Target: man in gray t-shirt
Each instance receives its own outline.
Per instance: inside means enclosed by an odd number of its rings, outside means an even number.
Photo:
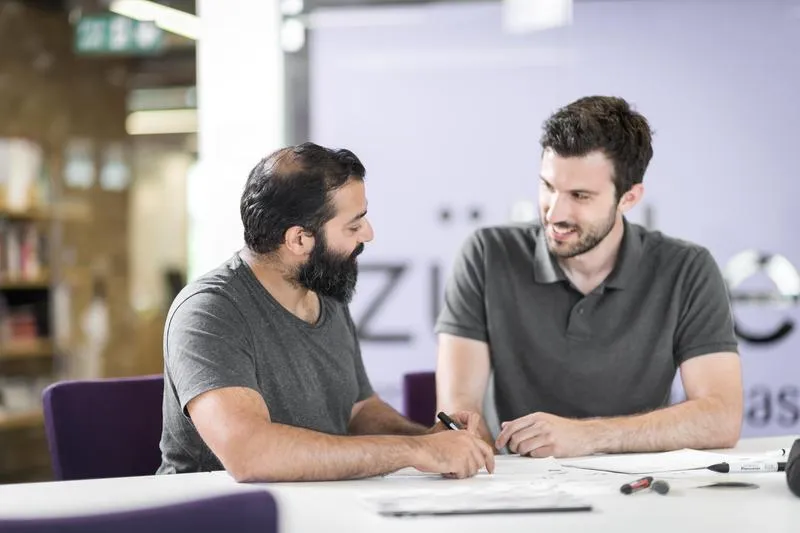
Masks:
[[[624,216],[643,196],[642,179],[653,152],[648,121],[619,98],[587,97],[561,108],[545,122],[541,143],[540,223],[526,226],[505,226],[479,229],[467,240],[454,264],[436,330],[439,335],[438,396],[439,408],[481,410],[489,378],[493,374],[495,407],[503,429],[493,437],[485,426],[480,430],[487,441],[518,454],[566,456],[732,446],[739,439],[743,399],[740,364],[725,284],[714,260],[706,249],[627,222]],[[668,407],[671,385],[679,367],[687,401]]]
[[[260,162],[250,174],[242,197],[241,210],[246,247],[223,265],[185,287],[171,305],[164,333],[165,385],[160,474],[226,470],[238,481],[327,480],[381,475],[408,466],[453,477],[470,477],[483,468],[494,471],[493,449],[479,437],[480,416],[467,412],[450,413],[465,431],[448,431],[441,422],[428,429],[403,417],[374,394],[362,362],[357,336],[348,308],[357,280],[357,257],[374,235],[365,215],[364,167],[351,151],[333,150],[309,143],[277,151]]]

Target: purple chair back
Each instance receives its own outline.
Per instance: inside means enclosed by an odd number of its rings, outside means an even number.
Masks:
[[[43,391],[45,427],[55,480],[69,480],[150,475],[155,474],[161,462],[160,441],[162,424],[163,375],[128,378],[67,381],[52,384]]]
[[[436,420],[436,393],[435,372],[417,372],[413,373],[405,374],[403,378],[403,398],[404,412],[405,416],[411,420],[426,426],[432,426]]]
[[[0,520],[0,531],[7,533],[109,533],[175,533],[180,532],[203,533],[233,532],[242,533],[276,533],[278,528],[276,501],[268,492],[259,490],[209,498],[179,504],[129,511],[95,515],[57,518]]]

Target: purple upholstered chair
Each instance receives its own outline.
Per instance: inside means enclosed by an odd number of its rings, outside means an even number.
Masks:
[[[55,479],[68,480],[153,475],[160,465],[161,455],[159,445],[162,427],[163,375],[128,378],[67,381],[51,384],[43,393],[45,426]]]
[[[403,375],[403,397],[404,413],[406,417],[425,426],[432,426],[436,420],[436,393],[435,372],[417,372]]]
[[[267,491],[253,491],[208,498],[178,504],[128,511],[76,517],[0,520],[0,530],[4,533],[48,533],[52,532],[67,533],[175,533],[179,532],[204,533],[234,532],[239,533],[276,533],[278,528],[276,501]]]

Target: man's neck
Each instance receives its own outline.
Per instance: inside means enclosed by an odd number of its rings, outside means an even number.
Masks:
[[[583,254],[570,258],[558,260],[564,272],[571,281],[585,294],[590,292],[604,281],[614,268],[620,250],[624,232],[624,224],[621,218],[618,218],[610,233],[593,249]]]
[[[277,259],[268,258],[262,255],[254,253],[250,249],[245,247],[240,253],[240,257],[245,261],[260,283],[279,304],[291,313],[309,323],[314,323],[318,320],[320,309],[319,299],[315,293],[290,281],[289,269]]]

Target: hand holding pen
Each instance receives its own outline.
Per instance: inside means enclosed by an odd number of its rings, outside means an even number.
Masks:
[[[437,417],[448,429],[455,430],[461,430],[464,428],[456,422],[449,416],[443,412],[438,412]]]
[[[494,454],[492,448],[473,431],[462,431],[460,424],[444,413],[439,413],[438,417],[447,429],[436,431],[414,438],[415,443],[412,461],[412,466],[423,472],[440,473],[446,477],[461,478],[475,476],[483,467],[491,474],[494,470]]]

